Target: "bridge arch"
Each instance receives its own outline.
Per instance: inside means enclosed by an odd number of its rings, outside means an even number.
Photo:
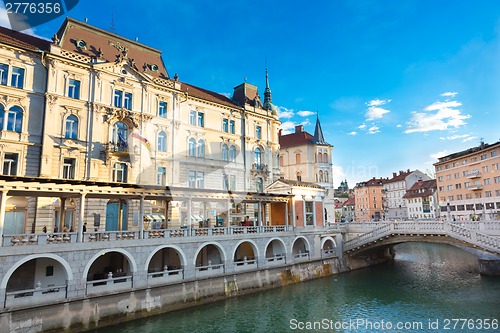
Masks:
[[[311,247],[309,242],[306,237],[301,236],[297,236],[294,240],[292,244],[291,252],[293,257],[300,256],[303,254],[310,254],[311,250]]]
[[[184,252],[181,248],[176,245],[162,245],[155,248],[150,254],[147,259],[145,263],[145,271],[150,271],[152,262],[154,262],[157,267],[158,268],[162,268],[165,266],[171,266],[176,269],[187,266],[187,261],[186,256]],[[172,252],[169,251],[172,250]]]
[[[133,256],[127,251],[123,249],[117,248],[102,250],[96,253],[88,262],[84,270],[83,275],[83,279],[88,282],[88,277],[92,267],[96,262],[100,261],[99,264],[105,264],[105,262],[111,263],[112,259],[111,256],[104,259],[99,259],[108,255],[121,254],[127,261],[128,266],[124,266],[120,269],[128,269],[133,275],[137,270],[137,264]],[[102,266],[103,272],[93,274],[100,274],[98,275],[107,274],[104,271],[107,267]]]
[[[284,242],[281,238],[276,237],[272,237],[267,243],[265,247],[265,257],[268,258],[272,258],[277,256],[286,257],[287,252],[286,250],[286,246]]]
[[[241,260],[244,256],[245,257],[249,258],[248,254],[250,249],[246,248],[242,248],[243,246],[248,245],[249,245],[253,253],[252,257],[255,259],[259,258],[260,255],[257,244],[252,240],[248,239],[244,240],[241,240],[236,244],[234,248],[232,257],[233,261]]]
[[[223,246],[217,242],[206,242],[201,244],[195,253],[193,260],[194,267],[202,266],[206,266],[209,260],[213,264],[224,264],[227,259],[227,255],[225,250]]]

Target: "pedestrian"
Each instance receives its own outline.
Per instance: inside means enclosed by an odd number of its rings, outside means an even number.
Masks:
[[[43,226],[42,231],[43,233],[47,233],[47,229],[46,226]]]
[[[86,221],[83,225],[83,233],[85,233],[87,229],[86,225],[87,225]]]
[[[56,224],[54,228],[54,233],[57,233],[58,231],[58,227]]]

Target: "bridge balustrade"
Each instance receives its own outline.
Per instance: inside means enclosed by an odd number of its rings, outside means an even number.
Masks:
[[[67,285],[60,285],[58,286],[37,287],[33,289],[20,290],[11,292],[6,292],[5,301],[5,307],[20,306],[30,305],[35,304],[49,302],[60,299],[66,298],[67,292]]]

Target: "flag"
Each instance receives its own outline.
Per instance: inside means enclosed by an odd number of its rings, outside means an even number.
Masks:
[[[132,132],[131,136],[136,139],[137,139],[143,143],[147,149],[151,152],[152,150],[151,144],[150,143],[146,138],[142,136],[138,133],[136,132]]]

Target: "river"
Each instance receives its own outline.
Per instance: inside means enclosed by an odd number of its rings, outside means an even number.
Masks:
[[[396,246],[396,257],[394,262],[307,282],[260,292],[227,300],[96,330],[97,333],[222,332],[500,332],[500,277],[479,276],[477,258],[468,253],[448,245],[409,243]]]

